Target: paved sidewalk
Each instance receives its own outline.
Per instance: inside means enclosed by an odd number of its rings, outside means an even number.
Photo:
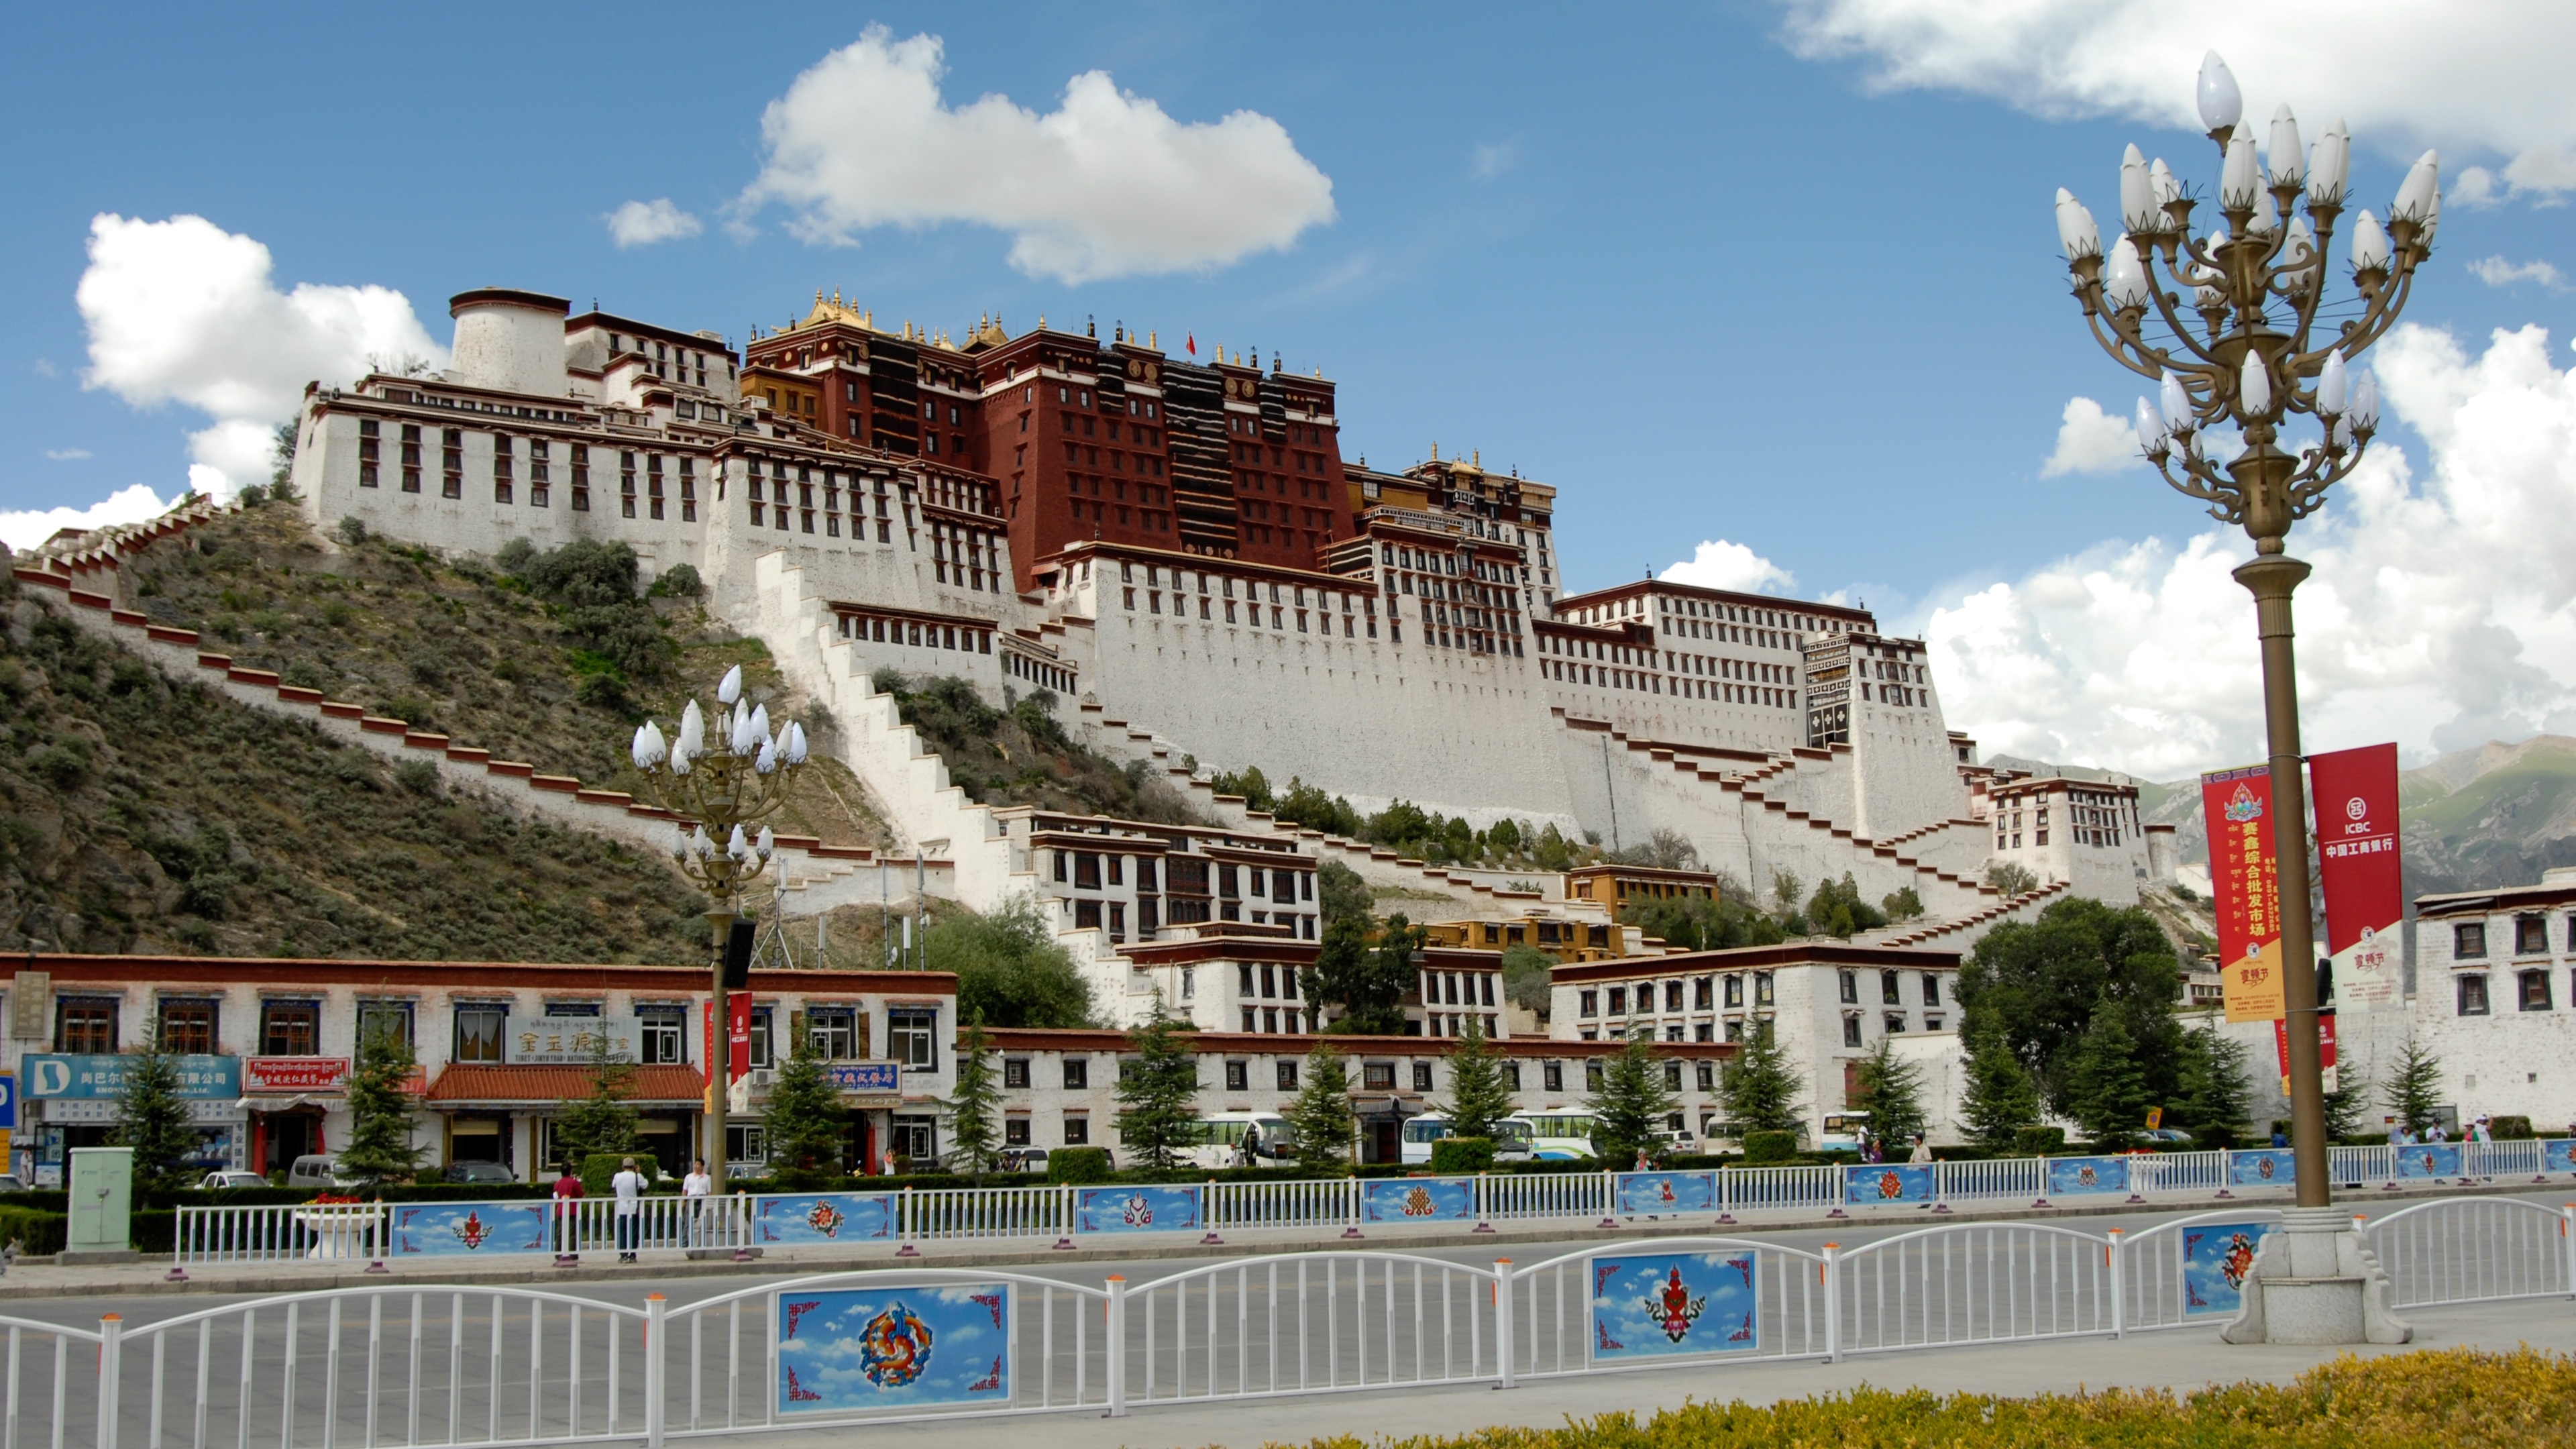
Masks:
[[[2462,1345],[2508,1350],[2523,1344],[2564,1353],[2576,1350],[2576,1304],[2561,1298],[2455,1309],[2413,1310],[2404,1315],[2417,1329],[2413,1345],[2340,1349],[2220,1344],[2217,1324],[2137,1334],[2122,1340],[2099,1338],[1857,1355],[1841,1363],[1742,1363],[1532,1381],[1506,1392],[1487,1387],[1365,1392],[1136,1409],[1124,1420],[1070,1413],[1014,1422],[994,1419],[889,1426],[883,1430],[761,1434],[744,1441],[784,1449],[845,1449],[854,1433],[900,1434],[909,1449],[974,1449],[1034,1433],[1051,1449],[1257,1449],[1345,1433],[1368,1441],[1460,1433],[1495,1425],[1547,1428],[1622,1410],[1640,1417],[1693,1400],[1760,1404],[1830,1394],[1863,1385],[2019,1396],[2117,1386],[2183,1390],[2234,1382],[2284,1382],[2345,1352],[2363,1356]]]

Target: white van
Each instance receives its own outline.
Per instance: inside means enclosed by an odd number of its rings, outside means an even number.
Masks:
[[[1426,1165],[1430,1162],[1433,1143],[1452,1135],[1447,1119],[1441,1113],[1432,1112],[1404,1120],[1400,1134],[1401,1161],[1407,1165]],[[1504,1119],[1497,1126],[1494,1161],[1528,1161],[1533,1155],[1534,1126],[1529,1120],[1517,1116]]]
[[[327,1154],[309,1154],[295,1158],[289,1169],[287,1183],[288,1188],[325,1189],[355,1185],[355,1181],[340,1174],[337,1158]]]

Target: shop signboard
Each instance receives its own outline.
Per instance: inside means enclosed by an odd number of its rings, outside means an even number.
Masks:
[[[80,1099],[114,1101],[123,1095],[125,1074],[134,1057],[117,1054],[55,1054],[29,1053],[20,1059],[26,1095],[32,1099]],[[178,1095],[189,1099],[237,1099],[242,1093],[243,1059],[225,1056],[184,1054],[171,1057],[179,1076]]]

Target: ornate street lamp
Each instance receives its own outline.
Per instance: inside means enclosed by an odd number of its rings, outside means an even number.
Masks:
[[[711,1001],[716,1040],[705,1099],[708,1138],[705,1154],[720,1192],[726,1179],[726,1105],[730,1055],[730,1010],[723,963],[729,929],[740,911],[742,890],[763,873],[774,852],[775,832],[761,822],[781,808],[808,755],[804,731],[792,721],[773,737],[766,707],[742,700],[742,669],[730,668],[717,688],[716,739],[708,740],[708,714],[691,698],[669,742],[650,719],[636,731],[631,753],[651,802],[678,816],[669,851],[685,875],[707,893],[714,958]]]
[[[2120,173],[2120,234],[2106,251],[2091,214],[2064,188],[2057,192],[2057,220],[2079,301],[2096,341],[2123,365],[2160,384],[2158,402],[2139,401],[2136,427],[2146,456],[2174,489],[2209,504],[2212,517],[2245,526],[2257,556],[2233,572],[2257,601],[2275,830],[2298,1204],[2318,1208],[2331,1202],[2321,1074],[2301,747],[2293,654],[2292,593],[2311,569],[2283,552],[2286,533],[2356,466],[2379,421],[2376,380],[2351,366],[2401,312],[2439,222],[2438,155],[2428,150],[2406,175],[2384,222],[2365,209],[2354,219],[2348,264],[2354,295],[2329,303],[2329,249],[2345,205],[2350,138],[2339,120],[2305,153],[2289,106],[2276,111],[2261,159],[2233,76],[2214,51],[2205,58],[2198,81],[2199,113],[2223,155],[2216,205],[2225,222],[2200,239],[2190,231],[2195,200],[2165,166],[2129,146]],[[2314,419],[2315,435],[2284,441],[2284,428],[2299,414]],[[2238,449],[2222,462],[2214,427],[2233,426]]]

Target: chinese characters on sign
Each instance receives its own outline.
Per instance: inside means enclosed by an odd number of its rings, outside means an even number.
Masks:
[[[2398,831],[2398,759],[2394,743],[2312,756],[2310,766],[2316,810],[2318,852],[2336,1008],[2355,1013],[2398,1009],[2402,997],[2400,931],[2403,912],[2403,883]]]
[[[588,1065],[603,1042],[611,1059],[639,1062],[637,1019],[631,1016],[558,1017],[509,1014],[505,1036],[506,1061],[517,1064]]]
[[[2256,766],[2204,774],[2202,784],[2217,920],[2226,1019],[2231,1023],[2280,1019],[2284,1014],[2283,970],[2269,768]]]

